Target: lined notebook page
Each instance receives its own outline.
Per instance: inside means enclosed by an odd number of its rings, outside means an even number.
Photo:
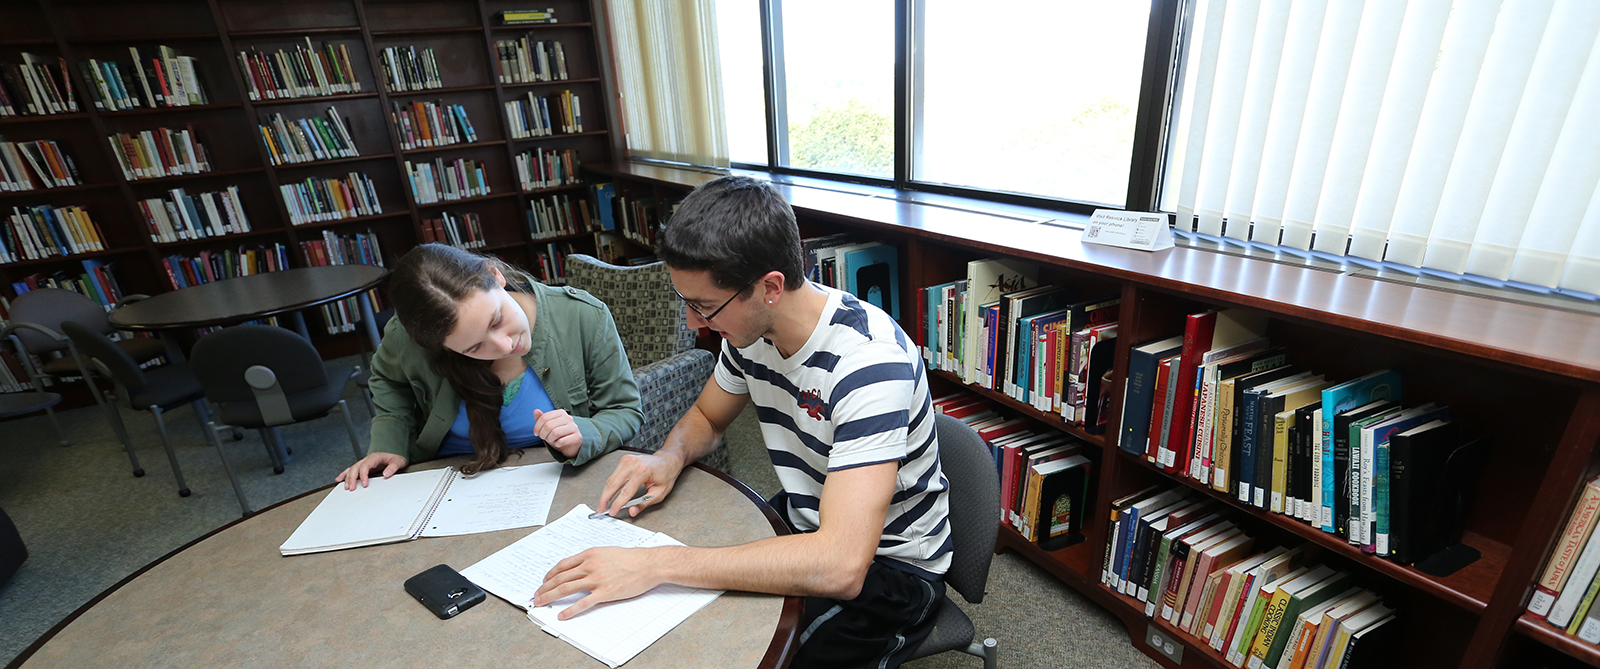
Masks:
[[[453,469],[439,469],[400,474],[388,479],[373,477],[367,486],[347,491],[342,484],[334,486],[323,500],[280,548],[280,553],[285,556],[402,541],[415,537],[435,493],[446,477],[453,475]]]
[[[559,462],[489,469],[468,477],[459,475],[450,485],[421,534],[427,537],[451,536],[537,526],[546,524],[563,466]]]
[[[529,611],[529,618],[549,632],[612,667],[624,664],[723,592],[670,585],[660,586],[632,599],[598,605],[566,622],[555,620],[558,613],[588,593],[578,593],[544,607],[532,607],[532,599],[547,572],[559,561],[584,550],[599,546],[640,547],[683,545],[665,534],[651,532],[614,518],[588,519],[592,509],[580,504],[563,517],[461,572],[464,576],[487,591]]]

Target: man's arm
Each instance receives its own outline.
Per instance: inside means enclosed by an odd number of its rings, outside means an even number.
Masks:
[[[711,377],[694,404],[668,434],[661,449],[652,454],[629,454],[624,456],[604,486],[596,508],[615,515],[640,487],[644,487],[651,500],[629,510],[634,517],[646,507],[661,502],[669,492],[682,469],[711,451],[719,438],[748,402],[748,395],[728,393]]]
[[[703,588],[850,599],[858,595],[880,539],[898,473],[898,463],[893,461],[829,472],[819,504],[820,528],[812,533],[775,537],[737,546],[717,548],[667,547],[644,549],[597,548],[588,550],[556,564],[539,590],[534,604],[542,605],[580,591],[591,592],[558,615],[565,620],[601,603],[634,597],[664,582]]]

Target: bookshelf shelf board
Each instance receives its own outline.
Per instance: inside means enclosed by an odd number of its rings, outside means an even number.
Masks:
[[[375,92],[358,92],[360,93],[339,94],[324,96],[310,96],[287,98],[264,99],[251,101],[252,105],[257,107],[308,103],[373,98],[379,95]]]
[[[100,115],[107,118],[116,117],[134,116],[202,111],[224,110],[242,108],[242,103],[236,102],[216,103],[204,105],[196,105],[169,107],[147,108],[139,108],[127,110],[111,111],[101,111]]]
[[[577,233],[556,236],[542,237],[535,237],[531,239],[529,243],[535,246],[551,243],[586,238],[593,234],[595,231],[585,231]]]
[[[405,210],[326,221],[313,222],[290,226],[300,230],[324,228],[349,224],[356,224],[386,219],[410,216],[410,212]]]
[[[183,240],[172,242],[159,242],[154,244],[159,248],[168,248],[215,243],[220,244],[228,244],[231,240],[240,239],[254,238],[283,233],[284,229],[278,228],[252,230],[248,232]]]
[[[359,33],[361,29],[360,26],[335,26],[329,27],[281,29],[232,31],[228,33],[230,37],[281,36],[292,36],[326,34]]]
[[[455,27],[426,27],[380,30],[374,30],[369,33],[374,37],[416,35],[450,34],[457,33],[475,33],[483,31],[481,26],[459,26]]]
[[[551,193],[583,189],[588,187],[592,184],[586,183],[577,183],[575,184],[566,184],[558,186],[521,191],[524,195],[536,196]]]
[[[550,86],[567,85],[585,83],[596,83],[601,80],[598,78],[575,78],[577,79],[554,80],[550,81],[538,82],[505,83],[500,85],[503,88],[508,88]]]
[[[1575,637],[1566,635],[1564,631],[1556,628],[1544,621],[1531,618],[1524,613],[1518,620],[1514,629],[1532,639],[1594,667],[1600,667],[1600,646],[1590,644]]]
[[[104,250],[72,255],[56,256],[34,260],[22,260],[11,263],[0,263],[0,269],[45,265],[56,263],[73,262],[82,259],[87,259],[107,256],[140,252],[146,249],[142,246],[135,247],[117,247]]]
[[[1189,478],[1170,474],[1139,456],[1135,456],[1117,448],[1117,452],[1124,460],[1158,473],[1181,484],[1227,503],[1229,508],[1289,532],[1353,562],[1474,613],[1483,612],[1511,553],[1509,546],[1469,531],[1463,534],[1463,542],[1481,551],[1483,557],[1449,577],[1439,578],[1428,575],[1414,568],[1368,554],[1334,534],[1324,532],[1298,520],[1239,502],[1236,497],[1224,494]]]
[[[512,241],[510,242],[506,242],[487,245],[475,250],[482,252],[489,252],[524,246],[525,242],[519,241]]]
[[[1093,585],[1101,602],[1109,602],[1114,606],[1129,611],[1149,624],[1157,627],[1163,635],[1184,644],[1184,666],[1189,666],[1191,659],[1199,659],[1202,666],[1234,669],[1232,665],[1218,652],[1206,645],[1201,644],[1197,638],[1189,633],[1180,631],[1177,627],[1163,618],[1155,617],[1151,618],[1143,617],[1144,603],[1133,597],[1114,591],[1108,586],[1097,581]],[[1136,646],[1143,647],[1141,641],[1135,641]]]
[[[83,112],[74,112],[72,113],[10,116],[0,117],[0,124],[25,123],[31,122],[48,121],[82,120],[88,118],[88,114]]]
[[[1054,429],[1062,430],[1083,441],[1104,450],[1106,442],[1103,435],[1090,434],[1079,426],[1065,421],[1059,414],[1042,412],[1025,403],[1016,401],[1003,393],[991,390],[975,384],[964,384],[958,375],[944,370],[928,370],[931,375],[962,386],[966,390],[975,392],[992,401],[998,402],[1010,409],[1023,414],[1030,418],[1044,423]]]
[[[18,46],[41,45],[53,45],[57,42],[52,38],[20,38],[16,39],[0,39],[0,46]]]
[[[328,165],[385,159],[392,159],[395,155],[391,152],[375,154],[364,154],[359,156],[329,159],[297,163],[286,163],[272,166],[276,171],[306,168],[314,168]]]
[[[437,202],[429,203],[417,203],[417,209],[434,209],[447,208],[460,205],[472,203],[502,199],[516,196],[518,193],[492,193],[488,195],[457,199],[455,200],[441,200]]]
[[[532,142],[556,140],[567,138],[587,136],[596,136],[609,134],[607,130],[596,130],[576,133],[560,133],[552,135],[531,137],[509,140],[513,142]]]
[[[1099,566],[1090,567],[1094,552],[1092,542],[1087,540],[1066,548],[1049,551],[1026,539],[1012,527],[1001,524],[996,543],[997,549],[1010,548],[1020,555],[1062,579],[1080,585],[1086,585],[1098,578]]]
[[[492,90],[495,86],[491,84],[478,85],[458,86],[419,90],[397,91],[388,91],[389,98],[399,98],[420,97],[458,92]]]
[[[498,25],[490,26],[491,31],[519,31],[531,29],[542,29],[544,30],[562,28],[584,28],[591,27],[593,24],[589,22],[578,22],[576,23],[537,23],[506,25]]]
[[[104,44],[121,43],[134,45],[157,42],[220,40],[220,35],[215,32],[185,32],[183,33],[158,33],[146,35],[124,35],[91,37],[69,38],[68,42],[75,44]]]
[[[132,186],[140,186],[150,184],[161,184],[173,182],[244,175],[263,172],[263,168],[257,167],[230,170],[212,171],[193,174],[182,174],[164,177],[131,179],[127,182]]]
[[[412,155],[443,151],[459,149],[464,149],[489,146],[505,145],[505,140],[491,140],[475,142],[451,144],[447,145],[428,147],[423,147],[412,149],[402,149],[401,153],[404,155]]]
[[[60,193],[78,192],[110,188],[116,188],[116,183],[92,183],[79,185],[49,188],[37,188],[30,190],[0,192],[0,198],[13,198],[31,196],[48,196]]]

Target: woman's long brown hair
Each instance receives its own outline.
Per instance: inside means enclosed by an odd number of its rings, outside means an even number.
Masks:
[[[477,360],[451,350],[444,345],[444,340],[457,324],[457,311],[460,304],[477,291],[499,287],[491,268],[498,268],[507,281],[506,290],[530,293],[533,280],[528,274],[494,257],[481,255],[442,244],[431,243],[418,246],[404,255],[395,266],[389,292],[396,314],[412,339],[428,353],[430,369],[449,382],[456,393],[464,401],[469,422],[469,437],[474,449],[475,458],[461,469],[469,475],[504,462],[509,454],[500,420],[503,388],[491,368],[492,361]]]

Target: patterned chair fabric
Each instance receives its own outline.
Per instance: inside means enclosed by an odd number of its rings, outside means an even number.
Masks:
[[[644,422],[637,436],[626,445],[648,451],[658,450],[676,421],[689,410],[712,373],[715,358],[710,352],[694,348],[695,332],[686,325],[686,306],[674,292],[667,269],[662,262],[636,267],[623,267],[609,264],[587,255],[571,254],[565,260],[568,285],[585,290],[607,304],[611,310],[640,390]],[[731,465],[726,447],[720,443],[715,450],[699,461],[728,473]]]

